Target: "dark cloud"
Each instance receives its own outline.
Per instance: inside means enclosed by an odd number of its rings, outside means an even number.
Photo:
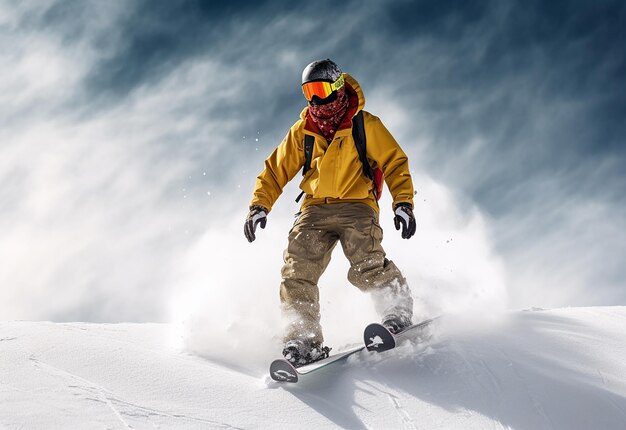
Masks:
[[[119,33],[115,53],[97,64],[85,83],[90,90],[125,94],[136,86],[164,75],[176,68],[182,62],[194,56],[215,54],[224,35],[224,27],[233,20],[248,20],[260,11],[269,12],[263,8],[268,4],[264,1],[254,2],[237,1],[225,2],[211,2],[196,0],[189,0],[180,2],[161,2],[157,3],[146,1],[132,3],[126,17],[115,31]]]
[[[389,32],[389,36],[395,40],[409,40],[421,37],[435,37],[439,39],[455,40],[462,36],[466,27],[474,25],[481,21],[488,14],[494,2],[490,1],[470,1],[456,0],[444,2],[433,2],[421,0],[417,1],[407,1],[390,4],[383,14],[388,20],[380,30]]]
[[[623,119],[626,107],[626,80],[623,73],[626,57],[623,49],[625,8],[621,3],[541,2],[495,2],[489,7],[438,7],[434,11],[414,3],[389,13],[393,20],[408,28],[412,16],[430,17],[417,30],[397,33],[408,36],[396,45],[398,50],[412,52],[411,46],[426,38],[432,38],[431,47],[421,54],[423,61],[409,59],[404,64],[392,63],[405,79],[413,69],[418,78],[404,81],[399,96],[405,106],[417,106],[435,140],[427,162],[432,168],[449,165],[451,152],[465,148],[472,139],[481,138],[485,144],[475,157],[467,157],[468,164],[482,159],[479,178],[471,184],[462,184],[462,178],[455,178],[463,188],[469,188],[484,206],[500,210],[497,197],[489,192],[511,183],[521,182],[530,174],[549,174],[552,170],[609,157],[623,157],[625,149],[621,143],[626,132]],[[471,172],[471,166],[465,164],[460,172]],[[455,171],[463,161],[455,157]],[[615,170],[612,175],[624,176]]]

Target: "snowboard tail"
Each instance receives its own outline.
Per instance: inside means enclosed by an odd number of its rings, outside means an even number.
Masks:
[[[367,326],[364,331],[364,344],[368,351],[383,352],[395,348],[400,341],[416,334],[420,329],[424,329],[441,317],[436,317],[434,318],[428,319],[408,327],[400,333],[393,334],[385,327],[379,323],[374,323]]]

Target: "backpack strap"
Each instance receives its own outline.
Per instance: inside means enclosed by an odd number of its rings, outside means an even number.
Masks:
[[[312,156],[313,149],[315,141],[315,137],[311,135],[305,135],[304,144],[304,148],[305,162],[304,160],[302,175],[304,176],[311,166]]]
[[[374,180],[374,173],[372,168],[367,159],[366,148],[366,139],[363,116],[363,112],[359,110],[358,114],[353,117],[353,121],[352,134],[359,157],[363,167],[363,172],[366,177],[371,180]]]
[[[363,116],[363,112],[361,109],[353,118],[352,134],[359,157],[363,167],[363,174],[369,179],[373,181],[374,186],[373,191],[377,202],[380,198],[382,189],[382,171],[378,168],[375,173],[367,158],[366,143],[367,145]]]
[[[311,135],[305,135],[304,144],[304,150],[305,160],[303,166],[302,173],[303,177],[311,167],[312,155],[314,145],[315,141],[315,137]],[[304,194],[303,190],[296,199],[297,204]]]

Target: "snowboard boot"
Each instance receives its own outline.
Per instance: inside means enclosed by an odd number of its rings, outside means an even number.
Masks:
[[[329,357],[330,347],[324,347],[318,342],[312,342],[299,339],[287,341],[283,350],[283,355],[294,367],[298,367]]]
[[[382,321],[382,325],[389,330],[392,334],[397,334],[403,331],[412,325],[411,319],[408,316],[391,314],[384,317]]]

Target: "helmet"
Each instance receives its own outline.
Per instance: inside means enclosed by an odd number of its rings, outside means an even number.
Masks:
[[[302,84],[313,81],[318,81],[335,82],[342,76],[342,72],[338,65],[329,59],[324,60],[318,60],[314,61],[305,67],[302,74]]]
[[[302,89],[305,97],[310,104],[315,105],[324,105],[332,102],[336,100],[338,96],[338,92],[344,85],[344,78],[341,69],[330,59],[318,60],[313,62],[306,66],[302,74]]]

